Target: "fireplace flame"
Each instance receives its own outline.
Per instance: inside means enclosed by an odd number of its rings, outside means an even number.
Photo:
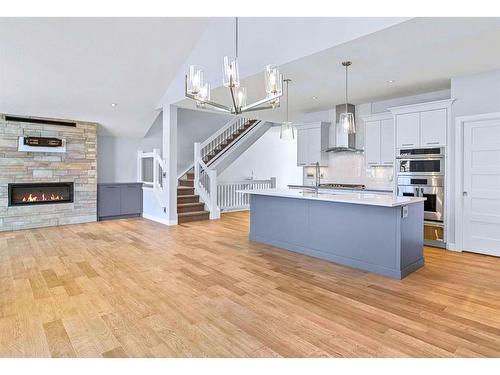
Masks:
[[[45,195],[47,194],[43,193],[40,195],[33,195],[31,192],[26,198],[26,196],[22,198],[22,202],[28,202],[49,201],[56,201],[65,199],[61,196],[56,194],[51,193],[50,195]]]

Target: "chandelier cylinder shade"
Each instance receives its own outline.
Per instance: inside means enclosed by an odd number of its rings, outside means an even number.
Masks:
[[[192,95],[198,95],[204,83],[203,80],[203,71],[195,66],[194,65],[190,65],[187,83],[187,92]]]
[[[236,106],[240,108],[246,106],[247,100],[247,89],[244,87],[240,87],[237,89],[236,96]]]
[[[273,96],[282,93],[283,85],[283,78],[281,74],[277,65],[270,64],[266,66],[265,71],[265,84],[266,92],[269,96]]]
[[[238,62],[237,59],[230,60],[228,56],[225,56],[223,62],[223,85],[228,88],[234,88],[240,86]]]

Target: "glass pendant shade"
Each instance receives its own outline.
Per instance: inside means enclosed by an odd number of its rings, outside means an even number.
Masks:
[[[226,87],[240,87],[239,72],[238,63],[237,59],[229,60],[229,56],[225,56],[223,66],[223,85]]]
[[[341,127],[342,127],[343,131],[349,134],[354,134],[356,131],[355,121],[354,114],[349,112],[345,112],[340,114],[339,122]]]
[[[190,94],[194,95],[198,95],[198,94],[202,88],[203,84],[203,70],[199,69],[193,65],[189,66],[189,71],[187,83],[187,92]]]
[[[285,121],[281,124],[280,133],[280,139],[283,140],[291,140],[295,139],[295,135],[294,128],[291,121]]]
[[[239,87],[236,93],[236,95],[235,99],[237,107],[240,108],[246,106],[247,100],[247,91],[245,87]]]
[[[269,96],[280,95],[282,92],[282,86],[283,78],[279,71],[278,65],[267,65],[265,69],[265,84],[266,92]]]

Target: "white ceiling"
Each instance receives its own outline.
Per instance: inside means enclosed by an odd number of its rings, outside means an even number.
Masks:
[[[290,118],[299,122],[305,113],[331,109],[337,104],[345,102],[344,69],[340,63],[345,60],[352,60],[353,64],[350,70],[349,102],[357,104],[449,88],[451,78],[500,68],[500,18],[416,18],[282,65],[281,69],[285,76],[294,80],[290,85]],[[250,102],[264,95],[263,73],[246,78],[243,83],[248,89]],[[271,121],[284,121],[284,106],[277,110],[255,112],[254,116]],[[219,88],[212,92],[213,98],[225,101],[229,104],[227,89]],[[180,105],[192,107],[192,103],[185,100]],[[389,84],[387,80],[396,80]]]
[[[0,18],[0,112],[4,113],[92,121],[102,124],[99,133],[126,136],[143,136],[149,128],[157,115],[155,111],[157,102],[177,73],[208,24],[208,19],[204,18]],[[118,103],[114,109],[111,103]]]

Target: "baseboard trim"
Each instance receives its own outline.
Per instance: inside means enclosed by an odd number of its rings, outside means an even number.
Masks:
[[[166,225],[176,225],[178,224],[177,220],[169,220],[165,218],[161,218],[151,215],[144,213],[142,215],[143,218],[160,223]]]
[[[458,252],[462,252],[462,249],[458,248],[455,243],[447,243],[447,245],[446,249],[451,251]]]

